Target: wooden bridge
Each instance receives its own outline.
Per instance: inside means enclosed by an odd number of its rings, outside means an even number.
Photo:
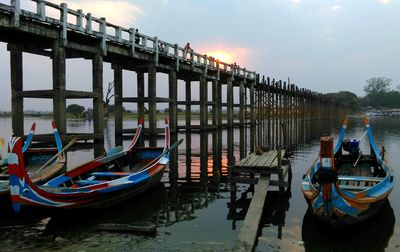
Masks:
[[[92,139],[96,142],[102,143],[104,126],[103,113],[103,62],[110,62],[114,73],[115,115],[115,126],[116,144],[121,144],[123,135],[132,129],[123,129],[123,103],[137,103],[138,117],[143,117],[145,113],[145,104],[147,104],[149,125],[145,132],[150,138],[150,144],[155,145],[155,136],[161,132],[157,127],[157,103],[168,103],[171,133],[175,133],[179,130],[212,130],[216,129],[249,126],[251,130],[250,147],[255,148],[257,138],[261,145],[274,137],[290,142],[290,129],[296,127],[296,118],[336,116],[341,111],[340,104],[317,93],[299,88],[293,84],[264,77],[255,72],[229,64],[169,42],[137,32],[136,28],[126,28],[109,23],[105,18],[98,18],[82,11],[69,9],[66,4],[57,5],[43,0],[27,0],[23,2],[36,5],[35,9],[29,11],[21,8],[20,0],[11,0],[9,5],[0,3],[0,41],[7,43],[7,48],[10,52],[12,104],[12,122],[13,132],[18,135],[24,135],[23,98],[53,99],[54,118],[64,138],[68,137],[66,106],[67,99],[92,99],[94,130],[92,134],[81,135],[85,140]],[[53,81],[52,90],[23,90],[23,51],[51,58]],[[71,58],[83,58],[92,62],[92,92],[66,90],[66,61]],[[123,88],[123,70],[137,72],[137,97],[124,96]],[[169,98],[157,97],[157,73],[168,74]],[[200,106],[200,125],[192,125],[191,108],[194,104]],[[184,105],[186,110],[186,125],[178,125],[177,113],[178,107]],[[185,100],[178,102],[178,79],[185,82]],[[199,82],[199,101],[192,101],[191,86],[193,82]],[[239,99],[234,98],[234,89],[238,89]],[[212,97],[208,97],[208,88],[212,88]],[[226,93],[222,93],[222,85],[226,85]],[[144,94],[146,83],[148,92]],[[209,108],[212,116],[209,121]],[[221,119],[224,113],[226,120]]]

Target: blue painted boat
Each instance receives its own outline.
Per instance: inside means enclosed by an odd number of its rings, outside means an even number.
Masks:
[[[55,140],[55,147],[33,147],[31,146],[36,128],[36,123],[33,123],[29,133],[21,149],[21,154],[28,174],[32,182],[38,184],[46,182],[53,177],[65,171],[66,165],[66,158],[63,152],[61,152],[63,147],[58,130],[54,122],[52,121],[53,133]],[[0,163],[1,170],[0,175],[0,197],[4,195],[9,195],[9,184],[8,163],[8,159],[2,159]],[[53,158],[56,154],[57,158]],[[45,167],[42,166],[48,163]]]
[[[363,136],[358,140],[353,140],[345,139],[345,134],[348,120],[345,118],[340,134],[339,139],[335,147],[333,145],[333,137],[321,137],[321,150],[318,158],[303,177],[302,186],[302,190],[311,212],[319,218],[335,227],[353,224],[367,219],[377,213],[385,202],[393,189],[395,181],[392,171],[388,164],[387,156],[383,146],[380,152],[375,144],[371,129],[367,118],[364,118],[365,132]],[[365,154],[360,151],[359,145],[365,136],[369,139],[370,154]]]
[[[135,147],[136,143],[139,138],[143,125],[143,120],[140,120],[134,138],[126,149],[121,146],[110,149],[105,155],[78,166],[51,180],[45,184],[40,186],[33,184],[25,170],[23,161],[21,159],[21,142],[20,138],[13,138],[9,143],[9,147],[11,152],[8,157],[9,162],[8,166],[10,175],[11,199],[13,205],[13,209],[18,212],[22,204],[40,207],[72,209],[88,207],[105,207],[133,196],[146,190],[160,182],[166,166],[169,162],[169,151],[179,145],[181,141],[170,147],[169,142],[169,128],[167,119],[165,119],[165,143],[164,147]]]

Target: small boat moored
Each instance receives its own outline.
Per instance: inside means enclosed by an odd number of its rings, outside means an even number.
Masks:
[[[365,132],[359,140],[349,140],[344,138],[347,126],[348,119],[345,117],[338,142],[334,148],[333,137],[322,137],[320,142],[321,146],[319,157],[308,171],[303,177],[302,186],[302,190],[310,210],[314,215],[336,227],[352,224],[365,220],[377,213],[381,207],[386,201],[394,186],[394,179],[391,168],[389,167],[384,147],[379,151],[375,144],[368,120],[368,118],[364,118]],[[370,148],[370,154],[363,154],[360,148],[360,143],[364,137],[368,137]]]
[[[21,138],[15,138],[9,143],[10,152],[9,157],[9,167],[12,205],[15,211],[20,211],[21,204],[50,208],[68,208],[66,209],[89,207],[105,207],[126,199],[146,190],[160,182],[166,166],[169,162],[169,151],[179,145],[182,140],[170,147],[169,140],[169,131],[168,120],[165,119],[165,147],[136,147],[143,125],[143,119],[141,119],[133,139],[126,149],[121,146],[110,149],[107,153],[100,157],[76,167],[55,178],[40,186],[33,184],[26,172],[24,168],[24,163],[21,159]]]

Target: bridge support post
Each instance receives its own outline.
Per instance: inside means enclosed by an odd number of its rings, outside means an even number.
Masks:
[[[233,126],[233,78],[228,78],[227,81],[227,123],[228,128],[232,128]]]
[[[186,102],[186,109],[185,107],[186,112],[185,117],[186,115],[186,130],[189,130],[191,125],[191,82],[190,80],[186,80],[185,83],[185,92],[186,98],[185,96]]]
[[[169,120],[170,128],[172,135],[177,135],[178,116],[177,111],[177,92],[178,94],[177,87],[177,80],[176,71],[171,71],[169,74],[169,100],[170,98],[169,105]]]
[[[92,61],[92,67],[93,89],[93,93],[97,94],[96,98],[93,99],[93,116],[94,130],[94,134],[98,134],[103,137],[95,139],[95,143],[101,144],[102,142],[104,145],[104,113],[103,90],[103,58],[100,54],[96,54]]]
[[[66,119],[67,115],[66,110],[66,63],[65,48],[61,46],[62,42],[58,40],[54,42],[52,53],[52,58],[53,90],[54,94],[53,101],[53,109],[54,119],[60,133],[65,135],[67,132],[67,124]]]
[[[227,82],[227,144],[228,148],[227,152],[228,158],[228,166],[231,168],[234,164],[235,163],[233,149],[234,138],[233,131],[233,79],[232,77],[228,77]]]
[[[156,108],[157,103],[156,102],[156,69],[154,66],[150,66],[148,70],[148,95],[149,117],[149,131],[150,141],[149,139],[150,146],[156,146],[157,142],[156,137],[157,133],[156,132],[157,127]]]
[[[207,95],[208,93],[207,88],[208,90],[208,83],[206,78],[203,74],[200,78],[200,85],[199,83],[200,89],[200,130],[202,131],[207,129],[208,125],[208,104],[207,106],[208,99]]]
[[[250,105],[251,109],[250,114],[250,152],[254,152],[255,150],[255,87],[256,81],[255,81],[251,83],[250,88]]]
[[[246,156],[245,149],[245,134],[246,130],[245,123],[245,111],[246,107],[245,100],[245,81],[243,80],[241,80],[239,85],[239,106],[240,104],[239,111],[240,131],[240,159],[242,159]]]
[[[144,100],[145,95],[144,88],[144,73],[142,72],[137,72],[137,97],[139,98],[137,104],[137,111],[138,119],[143,118],[144,118],[145,113]],[[140,137],[138,144],[138,146],[144,146],[144,137]]]
[[[123,90],[123,72],[121,67],[119,66],[114,66],[114,101],[115,107],[114,111],[115,131],[115,145],[118,146],[122,145],[123,141],[122,139],[123,119],[123,104],[122,100]]]
[[[12,103],[12,129],[14,134],[21,137],[24,133],[24,125],[23,104],[23,97],[18,94],[23,91],[23,53],[14,49],[12,45],[10,45],[10,59],[11,81]]]
[[[177,108],[177,97],[178,93],[177,88],[177,80],[176,71],[172,70],[169,74],[169,123],[171,135],[170,142],[173,143],[177,142],[177,138],[178,133],[177,128],[178,121]],[[172,188],[177,188],[178,182],[178,149],[176,149],[171,152],[170,159],[170,166],[169,164],[170,170],[169,175],[170,181]]]

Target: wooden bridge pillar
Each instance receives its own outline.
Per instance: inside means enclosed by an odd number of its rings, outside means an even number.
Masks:
[[[122,137],[123,121],[123,104],[122,100],[123,90],[123,72],[121,67],[119,66],[114,66],[114,102],[115,106],[114,110],[115,132],[115,145],[118,146],[122,145],[123,141]]]
[[[256,120],[255,115],[255,90],[256,80],[250,84],[250,104],[251,108],[250,117],[250,152],[254,152],[255,150],[255,130],[256,132],[255,123]]]
[[[177,132],[178,119],[177,110],[178,112],[177,103],[177,98],[178,94],[177,85],[178,85],[177,80],[176,71],[171,71],[169,74],[169,125],[171,134],[170,135],[170,143],[174,143],[178,141],[178,130]],[[171,186],[176,189],[178,185],[178,147],[171,152],[170,157],[170,163],[169,167],[170,167],[169,175]]]
[[[208,126],[208,83],[206,78],[203,74],[200,78],[200,124],[200,129],[202,130],[206,130]]]
[[[94,134],[98,134],[103,137],[95,139],[95,143],[104,143],[104,113],[103,90],[103,56],[99,53],[93,56],[92,63],[93,92],[97,95],[93,100],[93,116],[94,130]]]
[[[185,92],[186,106],[185,110],[186,126],[186,130],[189,130],[191,125],[191,82],[190,80],[186,80],[185,83]]]
[[[13,46],[9,44],[10,50],[10,59],[11,81],[11,86],[12,100],[11,98],[12,106],[12,129],[14,134],[21,137],[24,133],[24,126],[23,103],[23,97],[18,94],[23,91],[23,53],[12,48]]]
[[[156,100],[156,87],[157,89],[156,80],[156,69],[154,66],[150,66],[148,70],[148,96],[149,118],[149,134],[150,138],[149,142],[150,146],[156,146],[157,144],[156,136],[157,134],[156,130],[157,130],[156,106],[157,105]]]
[[[220,100],[220,94],[218,94],[218,87],[219,83],[217,80],[213,80],[212,83],[212,99],[213,103],[212,108],[212,121],[214,126],[218,129],[220,125],[219,124],[219,117],[221,116],[219,113],[218,104],[218,100]]]
[[[227,124],[228,128],[232,128],[233,126],[233,79],[232,77],[228,77],[227,82]]]
[[[67,132],[67,124],[66,117],[67,119],[66,106],[66,61],[65,48],[61,46],[62,42],[57,40],[54,43],[52,50],[52,63],[53,85],[53,108],[54,120],[57,126],[60,133],[65,135]]]
[[[177,112],[178,111],[177,102],[178,92],[177,87],[178,85],[177,80],[176,71],[171,71],[169,74],[169,121],[171,133],[174,135],[177,135],[178,115]],[[173,143],[176,141],[170,141]]]
[[[245,81],[241,80],[239,85],[239,107],[240,105],[239,111],[240,131],[240,159],[244,158],[246,156],[245,149],[245,132],[246,134],[245,119],[246,102],[245,95]]]

